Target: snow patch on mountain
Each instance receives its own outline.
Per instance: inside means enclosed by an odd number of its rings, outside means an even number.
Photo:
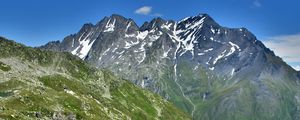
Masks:
[[[129,38],[137,36],[134,34],[125,34],[125,38]]]
[[[125,43],[125,47],[123,48],[128,49],[135,45],[139,44],[139,40],[136,40],[136,42],[132,41],[127,42],[126,40]]]
[[[127,33],[129,26],[130,28],[131,22],[131,20],[127,25],[125,30]]]
[[[216,64],[218,60],[222,59],[224,57],[226,50],[224,50],[221,54],[217,56],[217,57],[213,62],[213,64]]]
[[[138,35],[135,37],[138,39],[143,39],[141,40],[145,39],[148,34],[148,31],[144,31],[142,32],[138,31]]]
[[[204,50],[204,52],[208,52],[213,50],[213,48],[208,48],[210,49]]]
[[[241,51],[240,47],[238,45],[231,42],[229,42],[230,45],[235,47],[240,51]]]
[[[163,58],[167,58],[168,56],[169,51],[170,53],[171,48],[170,48],[166,51],[164,51],[162,59]]]
[[[111,19],[110,18],[105,27],[105,30],[102,32],[110,32],[114,31],[116,19],[114,19],[113,23],[110,23]]]
[[[224,56],[227,57],[233,54],[236,50],[241,51],[240,47],[237,45],[231,42],[228,43],[231,45],[230,51]]]
[[[231,76],[235,75],[234,74],[235,68],[233,68],[231,72]]]
[[[93,32],[90,32],[83,40],[79,41],[79,46],[72,51],[70,52],[74,55],[76,55],[82,59],[84,59],[86,57],[92,46],[95,41],[95,40],[92,41],[92,43],[88,37],[90,37],[91,34],[93,34]],[[82,37],[81,35],[80,39]],[[79,49],[79,53],[78,51]]]
[[[167,23],[162,25],[161,28],[163,28],[169,30],[170,30],[170,29],[172,25],[172,23],[168,23],[167,21]]]
[[[138,60],[138,64],[140,64],[145,60],[146,56],[146,52],[145,48],[146,42],[144,42],[140,45],[142,46],[138,49],[142,52],[143,52],[141,57],[140,58],[139,56],[140,60]]]

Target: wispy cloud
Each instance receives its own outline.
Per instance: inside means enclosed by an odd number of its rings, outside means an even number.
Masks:
[[[264,44],[275,52],[275,54],[283,58],[283,60],[289,63],[295,62],[300,63],[300,32],[299,34],[291,35],[276,36],[274,37],[269,38],[263,41]],[[291,67],[293,67],[296,69],[300,69],[300,65],[295,65]]]
[[[262,5],[260,1],[259,0],[255,0],[253,3],[254,6],[257,7],[261,7]]]
[[[152,11],[152,7],[148,6],[144,6],[140,8],[138,8],[135,12],[136,14],[147,15],[149,15]]]
[[[159,13],[156,13],[152,14],[152,7],[150,6],[144,6],[142,7],[141,7],[136,10],[135,11],[136,14],[145,15],[153,16],[157,17],[161,17],[163,15]]]

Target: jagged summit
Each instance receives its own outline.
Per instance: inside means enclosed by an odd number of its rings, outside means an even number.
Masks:
[[[210,24],[215,26],[219,26],[214,20],[214,19],[207,14],[205,13],[201,13],[196,16],[191,16],[183,19],[179,21],[170,20],[166,20],[160,17],[153,18],[151,21],[147,22],[146,22],[139,27],[137,28],[141,28],[143,31],[145,28],[145,26],[153,26],[151,27],[157,26],[161,26],[166,23],[177,23],[179,24],[181,22],[190,22],[200,20],[202,18],[206,18],[207,24]],[[133,22],[132,24],[136,26],[137,26],[133,19],[124,17],[124,16],[117,14],[112,14],[112,15],[108,17],[104,17],[101,21],[98,22],[98,24],[104,22],[104,21],[106,22],[110,19],[115,19],[124,22]]]
[[[82,29],[76,34],[68,36],[61,43],[50,43],[41,47],[47,49],[52,49],[60,51],[67,51],[78,56],[82,59],[90,61],[100,67],[112,64],[115,62],[119,63],[125,59],[123,57],[127,55],[131,56],[129,60],[131,64],[137,66],[151,58],[148,55],[153,53],[162,55],[159,59],[163,59],[167,58],[173,61],[181,58],[192,60],[194,64],[198,64],[211,71],[217,72],[221,75],[229,76],[236,72],[240,71],[243,67],[245,63],[250,64],[254,61],[248,61],[250,57],[254,59],[264,52],[275,56],[273,52],[268,49],[250,32],[245,28],[232,28],[222,27],[217,23],[207,14],[201,14],[189,17],[177,22],[170,20],[165,20],[159,17],[154,19],[149,22],[146,22],[139,28],[134,21],[117,14],[114,14],[109,17],[106,17],[96,24],[97,25],[87,24],[83,25]],[[225,61],[231,61],[235,59],[235,65]],[[224,71],[226,69],[233,69],[234,72]],[[110,62],[106,61],[110,59],[114,60]],[[152,50],[150,48],[158,48]],[[262,56],[261,60],[264,61]]]

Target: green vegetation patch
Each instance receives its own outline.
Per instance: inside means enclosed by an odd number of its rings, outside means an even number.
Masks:
[[[0,61],[0,69],[3,71],[10,71],[11,69],[11,67],[9,65],[5,64],[4,63]]]
[[[11,80],[4,82],[0,83],[0,91],[9,91],[13,90],[19,86],[24,84],[24,83],[20,81],[15,79],[11,79]]]
[[[39,78],[39,79],[44,85],[53,89],[57,91],[64,91],[66,89],[71,90],[77,93],[86,94],[88,93],[88,88],[85,87],[85,84],[76,80],[71,80],[63,76],[59,75],[51,75],[47,76],[44,76]]]
[[[128,82],[124,82],[121,86],[116,89],[112,90],[113,101],[112,104],[118,108],[120,110],[121,110],[128,115],[133,119],[157,119],[155,118],[164,119],[174,119],[178,120],[185,119],[191,119],[186,114],[180,111],[169,103],[167,102],[160,102],[164,100],[160,96],[156,95],[154,95],[145,90],[138,88],[133,84]],[[154,106],[158,106],[162,109],[161,110],[157,110]],[[123,104],[123,106],[119,106],[119,104]],[[161,116],[158,115],[160,114]]]

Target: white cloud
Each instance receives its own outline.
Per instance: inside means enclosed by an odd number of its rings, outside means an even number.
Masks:
[[[294,65],[294,69],[298,71],[300,71],[300,65],[296,65],[295,67]]]
[[[144,6],[140,8],[139,8],[136,10],[135,11],[136,14],[145,15],[154,16],[155,17],[159,17],[163,16],[163,15],[159,13],[154,13],[153,15],[152,11],[152,7],[150,6]]]
[[[261,7],[262,6],[259,0],[255,0],[253,3],[254,6],[257,7]]]
[[[144,6],[140,8],[135,11],[136,14],[149,15],[152,11],[152,7],[148,6]]]
[[[283,60],[287,62],[288,63],[300,63],[300,32],[299,34],[291,35],[276,36],[274,37],[268,38],[268,39],[263,41],[263,42],[266,46],[274,51],[276,55],[277,55],[283,58]],[[300,69],[300,65],[295,65],[291,67],[293,67],[296,69]]]

